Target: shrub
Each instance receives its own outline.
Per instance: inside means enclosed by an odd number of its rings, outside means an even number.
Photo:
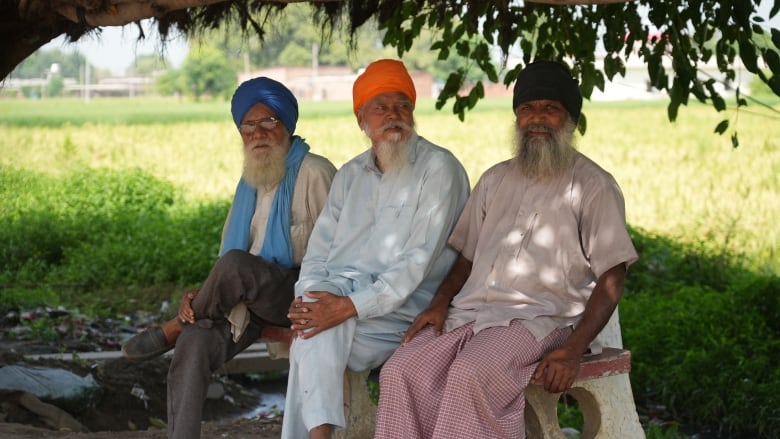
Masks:
[[[776,292],[769,281],[765,290],[746,291],[728,287],[720,292],[704,286],[685,286],[671,291],[644,291],[627,297],[620,307],[624,339],[627,347],[632,350],[632,382],[637,400],[663,402],[680,420],[701,426],[715,426],[723,432],[734,434],[767,435],[780,430],[780,376],[775,359],[780,343],[776,329],[772,328],[755,300],[746,300],[750,295],[776,301]]]
[[[23,288],[57,288],[63,298],[66,291],[88,294],[101,290],[162,284],[191,284],[203,281],[217,255],[222,223],[228,208],[227,202],[185,205],[171,184],[157,179],[139,170],[118,171],[92,170],[75,173],[59,178],[11,169],[2,169],[0,176],[0,194],[4,198],[0,215],[0,239],[1,243],[0,280],[8,291]]]

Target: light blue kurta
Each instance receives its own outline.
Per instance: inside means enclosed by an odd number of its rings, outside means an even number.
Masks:
[[[374,154],[369,150],[349,161],[336,174],[325,206],[312,233],[296,287],[296,297],[307,291],[325,291],[350,297],[357,311],[357,316],[308,340],[298,339],[292,344],[282,437],[289,439],[307,438],[309,429],[322,424],[345,425],[343,409],[343,376],[345,369],[364,370],[381,365],[397,347],[404,332],[419,312],[426,307],[455,260],[457,253],[447,245],[447,239],[468,197],[469,187],[468,177],[460,162],[448,151],[419,137],[408,147],[409,167],[383,175],[374,164]]]

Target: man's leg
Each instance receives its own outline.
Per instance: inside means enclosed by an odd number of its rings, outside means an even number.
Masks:
[[[343,377],[351,348],[356,323],[356,319],[350,319],[337,326],[329,329],[308,340],[294,339],[290,351],[290,367],[289,371],[282,431],[282,439],[300,439],[309,437],[309,430],[321,426],[344,426],[343,395]],[[331,427],[323,427],[313,432],[318,435]]]
[[[169,370],[167,383],[168,439],[183,439],[200,438],[200,432],[203,406],[211,374],[227,361],[256,341],[262,327],[251,321],[236,344],[233,342],[229,323],[225,320],[213,321],[205,318],[192,325],[186,325],[179,337]]]
[[[217,261],[199,293],[192,301],[192,307],[195,312],[196,319],[203,318],[219,319],[228,314],[234,306],[240,303],[245,303],[251,312],[261,320],[277,326],[289,326],[290,322],[286,317],[294,296],[294,285],[298,278],[299,270],[285,268],[269,262],[262,258],[241,250],[230,250]]]
[[[295,439],[304,438],[325,439],[330,438],[335,428],[345,427],[343,391],[344,385],[343,381],[345,370],[363,371],[380,366],[398,346],[405,330],[409,323],[398,319],[391,315],[366,321],[351,319],[308,340],[295,340],[290,351],[290,368],[282,434],[282,438]]]
[[[545,353],[560,346],[572,331],[568,328],[557,329],[541,341],[537,341],[519,320],[515,320],[507,327],[492,327],[475,334],[462,348],[449,368],[432,438],[447,439],[454,437],[505,438],[512,437],[521,438],[525,436],[524,416],[525,402],[524,391],[531,379],[537,363]]]
[[[426,438],[431,436],[434,428],[439,407],[444,391],[448,368],[462,346],[473,336],[470,324],[437,336],[435,335],[432,327],[428,327],[417,333],[410,342],[398,348],[382,367],[380,375],[380,397],[377,415],[375,438],[379,439],[416,438]]]
[[[289,326],[289,321],[286,317],[293,295],[294,284],[299,271],[286,269],[267,262],[261,258],[242,251],[230,251],[218,260],[200,291],[191,304],[197,319],[195,324],[186,324],[176,342],[176,347],[168,376],[168,432],[170,438],[199,438],[202,407],[210,375],[227,361],[256,341],[260,334],[261,325],[271,324]],[[238,303],[245,303],[253,315],[238,341],[234,343],[230,323],[224,316]]]
[[[236,304],[244,303],[258,319],[270,325],[285,326],[290,324],[286,315],[293,298],[294,284],[298,277],[299,270],[286,268],[267,262],[263,258],[238,250],[232,250],[224,255],[216,262],[203,286],[191,304],[197,318],[222,319]],[[154,357],[167,351],[174,345],[184,326],[177,316],[160,327],[148,329],[129,340],[122,348],[123,355],[129,359],[139,361]]]

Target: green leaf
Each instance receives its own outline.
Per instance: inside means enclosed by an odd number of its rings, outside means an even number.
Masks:
[[[767,82],[767,83],[775,94],[775,95],[780,96],[780,74],[774,74]]]
[[[772,42],[776,48],[780,48],[780,30],[776,29],[772,28],[774,29],[771,29],[771,36]]]
[[[484,98],[484,87],[482,81],[477,81],[477,82],[470,92],[468,98],[468,108],[470,109],[474,108],[477,103],[480,99]]]
[[[737,148],[739,145],[739,141],[737,132],[736,131],[732,134],[731,138],[732,146],[733,148]]]
[[[586,131],[587,127],[587,118],[585,113],[581,111],[580,116],[577,125],[577,131],[582,135],[584,135]]]
[[[714,131],[716,133],[721,135],[728,129],[729,125],[729,121],[726,119],[724,119],[717,125]]]
[[[755,48],[750,41],[745,41],[744,39],[740,39],[739,43],[740,57],[747,70],[753,73],[757,73],[759,70],[757,63],[757,56]]]
[[[459,55],[463,57],[468,58],[471,51],[470,44],[466,41],[458,41],[456,44],[456,50],[458,54]]]
[[[780,74],[780,56],[776,50],[768,49],[763,52],[763,57],[767,65],[770,69],[775,75]]]

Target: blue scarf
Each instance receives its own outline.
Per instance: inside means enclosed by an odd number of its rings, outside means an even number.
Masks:
[[[263,246],[260,251],[259,256],[272,263],[289,268],[294,267],[293,254],[290,233],[292,201],[297,176],[303,159],[310,148],[303,139],[298,136],[293,136],[291,146],[285,159],[285,172],[278,186],[269,215]],[[249,232],[256,205],[256,190],[247,183],[243,177],[238,184],[234,198],[230,218],[226,227],[226,232],[220,256],[233,249],[248,251],[250,246],[249,239]]]

